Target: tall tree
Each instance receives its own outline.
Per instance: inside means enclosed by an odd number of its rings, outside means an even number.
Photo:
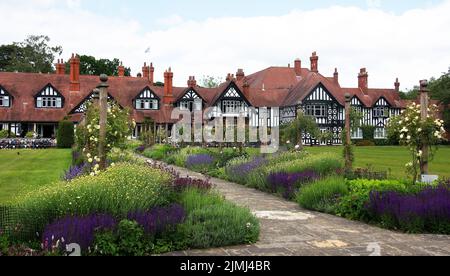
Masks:
[[[15,42],[9,45],[2,45],[0,48],[0,71],[8,71],[12,72],[14,71],[30,73],[50,73],[54,72],[53,60],[54,62],[56,56],[62,54],[62,46],[57,46],[53,47],[49,46],[50,37],[41,35],[37,36],[33,35],[27,38],[22,42]]]
[[[121,63],[120,59],[115,58],[111,60],[107,59],[97,59],[93,56],[82,55],[80,58],[80,74],[85,75],[98,75],[105,74],[109,76],[118,76],[118,68]],[[125,76],[131,76],[131,68],[125,68]],[[70,73],[70,62],[66,62],[66,73]]]

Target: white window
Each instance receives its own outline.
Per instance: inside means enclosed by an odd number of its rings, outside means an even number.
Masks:
[[[61,108],[62,106],[62,99],[59,97],[38,97],[37,100],[37,107],[40,108]]]
[[[385,128],[376,128],[374,136],[375,139],[386,139],[387,137],[387,133]]]
[[[139,99],[137,100],[136,101],[136,109],[141,110],[158,110],[158,100],[154,99]]]
[[[9,107],[10,105],[10,103],[9,96],[0,96],[0,107]]]
[[[373,116],[377,118],[384,118],[389,117],[389,109],[384,107],[377,107],[375,108],[374,109],[374,114]]]
[[[325,105],[309,105],[307,106],[306,107],[306,115],[311,116],[318,118],[322,118],[327,117],[327,106]]]
[[[363,130],[361,128],[357,128],[359,129],[354,129],[356,130],[352,131],[352,137],[350,138],[355,139],[363,139]]]
[[[242,112],[240,111],[244,111],[244,106],[242,102],[240,101],[226,100],[222,102],[223,110],[226,114],[236,114]]]
[[[193,102],[191,101],[183,101],[181,102],[180,103],[180,110],[185,111],[190,111],[192,110],[192,106]]]

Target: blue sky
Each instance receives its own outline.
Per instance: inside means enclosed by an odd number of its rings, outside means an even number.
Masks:
[[[140,72],[144,62],[155,64],[155,79],[161,80],[165,69],[172,67],[175,85],[185,85],[189,75],[201,79],[205,74],[223,78],[229,73],[234,73],[241,67],[247,75],[272,66],[287,66],[300,57],[304,68],[308,68],[310,54],[316,50],[319,56],[319,71],[326,76],[332,76],[335,68],[339,70],[340,84],[345,87],[356,87],[359,68],[366,67],[369,72],[369,86],[375,88],[392,88],[398,76],[403,89],[413,88],[422,79],[439,76],[450,67],[450,38],[449,34],[450,18],[450,0],[348,0],[344,1],[282,0],[267,1],[259,0],[174,0],[168,1],[128,0],[0,0],[1,19],[8,28],[0,28],[0,44],[21,41],[30,34],[41,34],[50,36],[52,45],[62,45],[64,52],[60,58],[67,60],[72,53],[94,56],[98,58],[119,58],[127,66],[131,67],[133,76]]]
[[[132,0],[128,1],[118,0],[104,0],[88,1],[82,0],[81,6],[86,9],[98,13],[104,13],[127,18],[132,18],[139,21],[142,25],[151,28],[160,28],[161,18],[165,18],[177,15],[186,20],[203,20],[208,18],[227,17],[235,16],[240,17],[269,16],[277,16],[286,14],[294,10],[311,10],[329,7],[334,5],[359,7],[365,9],[376,7],[385,11],[396,13],[402,13],[411,9],[428,7],[443,1],[437,0],[348,0],[342,1],[320,0],[229,0],[222,1],[218,0],[173,0],[169,1],[159,0]]]

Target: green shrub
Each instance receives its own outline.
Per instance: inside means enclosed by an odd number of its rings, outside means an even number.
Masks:
[[[113,148],[108,154],[107,158],[109,162],[116,163],[124,163],[128,162],[129,163],[133,163],[143,165],[145,164],[145,160],[135,155],[135,153],[131,150],[121,150],[117,148]]]
[[[69,121],[65,120],[60,122],[59,123],[57,134],[57,144],[58,148],[70,148],[73,146],[74,142],[74,124]]]
[[[318,181],[306,186],[301,189],[297,196],[297,202],[303,207],[307,209],[334,214],[336,214],[337,206],[341,197],[347,195],[348,190],[344,177],[334,176],[329,177]]]
[[[158,206],[164,206],[173,201],[173,194],[168,184],[171,180],[171,176],[161,171],[144,166],[123,163],[109,169],[96,176],[86,176],[78,178],[69,183],[63,182],[36,191],[16,199],[21,211],[19,215],[19,223],[33,225],[42,230],[46,225],[56,219],[67,216],[88,215],[94,213],[101,213],[124,217],[129,211],[146,210]]]
[[[10,134],[8,130],[0,130],[0,139],[4,139],[9,137],[9,133]]]
[[[143,256],[150,251],[153,246],[146,236],[143,227],[136,222],[127,220],[122,220],[119,224],[116,232],[97,233],[95,238],[92,255],[99,256]]]
[[[365,125],[361,127],[363,134],[363,139],[366,140],[373,141],[374,139],[375,131],[376,127],[375,126]]]
[[[299,172],[303,172],[307,170],[313,171],[320,175],[325,176],[334,173],[338,170],[343,168],[343,163],[342,158],[334,154],[326,153],[323,153],[315,155],[308,155],[307,157],[300,159],[296,159],[275,164],[272,165],[268,171],[269,173],[280,172],[295,173]]]
[[[143,145],[143,142],[142,142],[138,140],[128,140],[125,145],[125,149],[130,151],[134,151],[133,152],[139,147]]]
[[[35,137],[35,133],[32,131],[30,131],[26,133],[25,138],[30,139],[36,138]]]
[[[339,206],[339,214],[350,219],[356,220],[371,221],[370,215],[365,207],[370,198],[370,193],[373,191],[383,192],[381,191],[395,191],[404,193],[411,192],[415,190],[419,191],[421,188],[418,186],[409,186],[403,182],[395,180],[371,180],[359,179],[346,182],[350,191],[346,196],[342,197]]]
[[[260,230],[258,221],[251,213],[248,209],[238,207],[233,204],[226,201],[220,196],[213,194],[207,194],[194,190],[187,190],[182,197],[182,204],[185,208],[188,214],[185,223],[180,226],[187,238],[190,247],[199,249],[243,244],[248,243],[255,243],[258,239]]]
[[[173,146],[164,144],[158,144],[144,151],[143,155],[148,158],[161,161],[163,160],[169,155],[176,150]]]

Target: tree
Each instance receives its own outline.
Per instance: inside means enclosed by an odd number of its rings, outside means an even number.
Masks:
[[[92,56],[83,55],[79,57],[80,59],[80,75],[98,75],[105,74],[109,76],[118,76],[118,68],[121,64],[121,61],[119,59],[115,58],[111,60],[107,59],[97,59]],[[66,65],[66,74],[70,73],[70,61],[67,61],[65,67]],[[131,69],[126,67],[125,68],[125,76],[131,76]]]
[[[298,112],[297,118],[292,122],[284,127],[282,131],[285,142],[295,141],[297,146],[301,149],[303,148],[303,134],[308,133],[315,138],[320,139],[320,131],[317,125],[315,118],[311,116],[307,116],[302,113],[304,112]]]
[[[15,42],[9,45],[2,45],[0,48],[0,71],[6,71],[13,72],[15,71],[29,73],[54,73],[54,68],[53,63],[55,59],[55,56],[62,54],[62,46],[57,46],[53,47],[49,46],[50,37],[41,35],[37,36],[30,36],[22,42]]]
[[[64,120],[60,122],[59,123],[57,135],[57,144],[58,148],[70,148],[73,146],[74,142],[74,124],[68,120]]]
[[[211,76],[207,75],[209,76],[203,76],[200,82],[201,86],[207,88],[216,88],[223,82],[222,78],[218,77]]]
[[[407,173],[413,178],[413,183],[416,183],[419,175],[423,170],[424,165],[433,159],[434,154],[437,149],[436,145],[441,142],[445,133],[443,125],[443,121],[438,119],[436,115],[438,114],[437,107],[433,106],[428,107],[428,114],[426,119],[421,119],[421,106],[413,103],[397,118],[390,121],[388,127],[390,133],[397,133],[401,144],[407,146],[410,150],[412,161],[406,164]],[[425,144],[429,147],[429,156],[426,156],[422,150]]]

